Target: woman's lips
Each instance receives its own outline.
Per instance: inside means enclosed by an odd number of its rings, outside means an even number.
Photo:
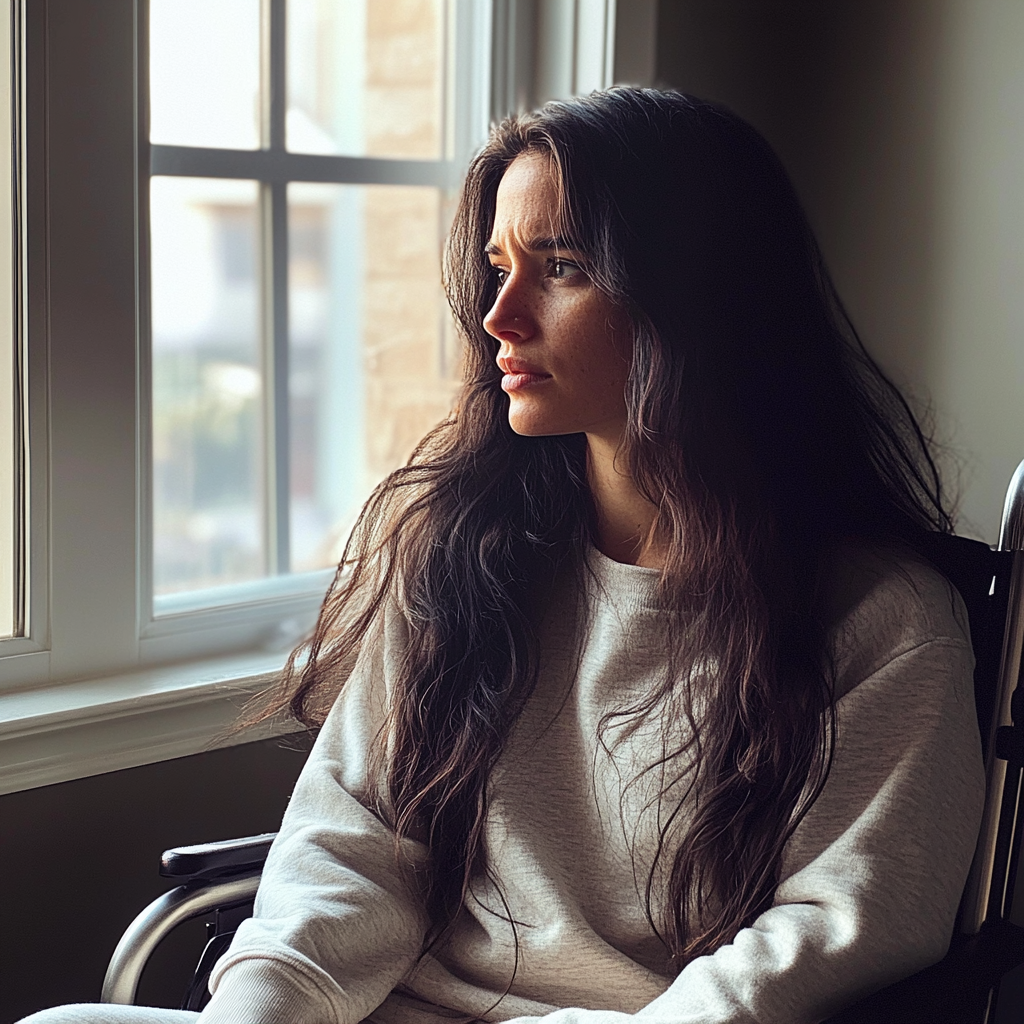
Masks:
[[[502,389],[507,392],[511,392],[540,383],[551,378],[551,374],[546,373],[518,359],[506,357],[500,357],[497,361],[504,374],[501,383]]]
[[[541,383],[551,378],[550,374],[539,373],[535,372],[520,372],[518,373],[506,373],[503,377],[501,383],[502,389],[506,392],[512,392],[536,384]]]

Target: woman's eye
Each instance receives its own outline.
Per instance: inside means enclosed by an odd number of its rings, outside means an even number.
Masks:
[[[583,273],[579,265],[571,261],[559,258],[555,258],[552,262],[551,271],[552,276],[559,279],[566,279],[571,278]]]
[[[492,269],[495,275],[499,287],[503,285],[508,276],[508,271],[501,267],[492,265]]]

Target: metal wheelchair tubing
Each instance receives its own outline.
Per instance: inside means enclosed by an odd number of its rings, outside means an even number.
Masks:
[[[999,550],[1024,551],[1024,459],[1018,466],[1008,487],[1002,516],[999,545]]]
[[[260,872],[200,884],[190,883],[172,889],[149,904],[128,927],[112,955],[104,980],[100,1002],[132,1006],[144,967],[159,942],[178,924],[232,903],[241,903],[254,897],[260,880]]]
[[[1004,903],[1008,878],[994,879],[998,824],[1007,776],[1007,762],[995,757],[995,731],[997,727],[1011,724],[1010,700],[1020,677],[1024,640],[1024,460],[1018,466],[1007,489],[1001,524],[998,550],[1014,552],[1010,575],[1007,614],[997,688],[995,714],[990,733],[987,795],[977,848],[962,906],[962,932],[976,934],[988,916],[993,887],[998,887],[1000,904]]]

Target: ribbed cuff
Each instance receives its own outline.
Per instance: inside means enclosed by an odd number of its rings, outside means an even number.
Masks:
[[[336,1015],[321,989],[310,979],[286,965],[272,959],[259,957],[240,961],[227,968],[220,977],[210,1002],[200,1015],[198,1024],[335,1024]]]

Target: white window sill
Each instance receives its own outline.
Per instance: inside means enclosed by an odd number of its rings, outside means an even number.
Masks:
[[[297,731],[294,723],[277,723],[237,732],[230,731],[245,701],[272,683],[285,661],[285,653],[263,651],[145,669],[123,675],[0,693],[0,795]]]

